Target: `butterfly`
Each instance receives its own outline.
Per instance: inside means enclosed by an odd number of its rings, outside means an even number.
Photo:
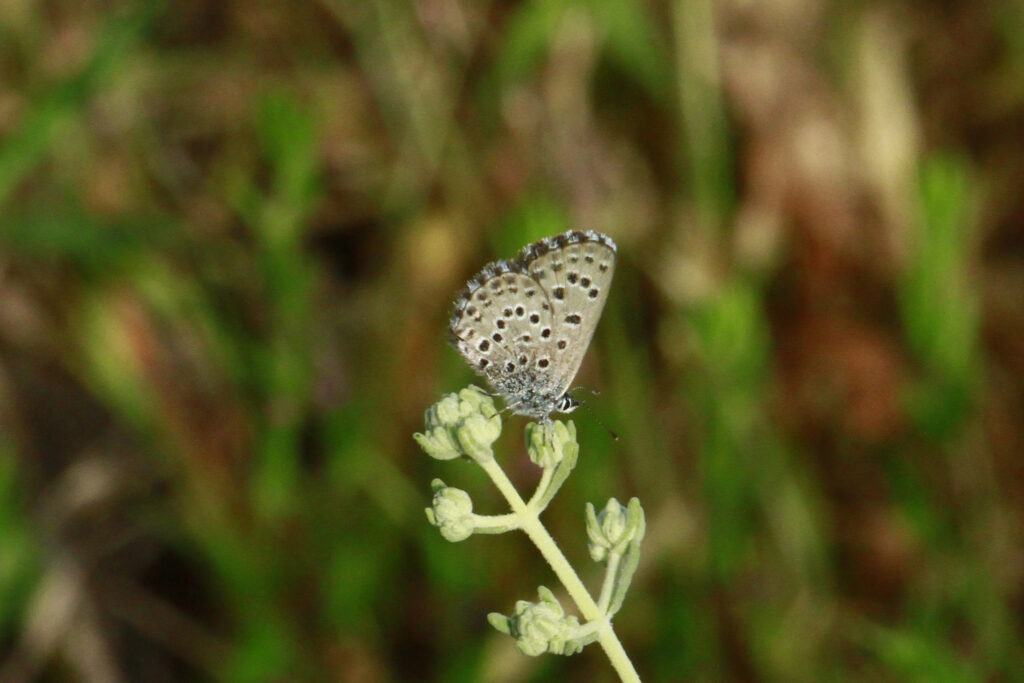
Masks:
[[[569,231],[556,236],[544,238],[523,248],[516,259],[493,261],[472,278],[456,298],[449,328],[451,343],[477,373],[483,376],[514,413],[546,421],[552,412],[571,413],[580,403],[567,392],[579,369],[605,305],[614,271],[617,248],[611,237],[594,231]]]

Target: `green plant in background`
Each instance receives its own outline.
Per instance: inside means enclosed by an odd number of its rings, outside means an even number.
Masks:
[[[910,397],[910,409],[922,431],[937,440],[947,439],[955,435],[970,412],[972,397],[980,363],[978,357],[979,303],[970,283],[971,237],[974,220],[974,196],[968,165],[954,154],[936,154],[923,161],[919,177],[917,216],[910,259],[899,288],[902,317],[907,341],[921,367],[923,378]]]
[[[456,394],[448,394],[425,413],[426,431],[413,436],[427,454],[440,461],[466,457],[480,466],[506,499],[512,511],[503,515],[481,515],[474,513],[469,493],[446,485],[439,479],[433,480],[434,497],[432,507],[426,510],[428,520],[451,542],[461,541],[476,533],[493,534],[522,529],[533,542],[554,571],[586,620],[582,625],[575,616],[568,616],[550,589],[538,587],[539,602],[519,601],[511,617],[492,612],[487,619],[496,629],[515,638],[518,650],[533,657],[545,653],[572,655],[594,641],[600,643],[623,682],[640,680],[610,621],[620,609],[638,563],[646,521],[639,500],[634,498],[625,507],[612,497],[599,514],[589,503],[586,510],[588,546],[592,559],[605,564],[606,572],[600,596],[595,601],[539,518],[576,465],[579,451],[574,423],[554,420],[526,425],[526,444],[530,459],[543,470],[536,492],[525,502],[494,457],[492,445],[501,434],[502,421],[489,394],[472,385]]]
[[[21,493],[15,467],[14,452],[0,434],[0,638],[5,637],[10,627],[16,624],[30,587],[38,578],[38,550],[33,541],[32,529],[21,507]]]

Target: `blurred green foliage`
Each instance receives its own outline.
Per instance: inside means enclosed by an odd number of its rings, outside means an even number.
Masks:
[[[0,632],[10,632],[21,616],[25,600],[36,580],[40,567],[37,548],[33,542],[30,521],[24,513],[24,495],[19,492],[16,466],[10,442],[0,440],[0,599],[0,600]]]
[[[488,611],[505,611],[553,579],[527,542],[512,535],[446,544],[422,516],[434,476],[471,491],[482,512],[500,512],[499,499],[471,467],[425,459],[410,438],[433,400],[475,378],[443,340],[451,295],[484,263],[572,226],[607,231],[621,245],[614,289],[578,383],[601,391],[580,415],[581,463],[544,520],[588,581],[583,503],[640,496],[649,516],[645,555],[616,628],[645,680],[1017,680],[1024,669],[1020,567],[1024,426],[1024,263],[1020,244],[1023,166],[1020,3],[792,3],[323,0],[313,3],[15,2],[0,4],[0,680],[7,681],[604,681],[612,676],[601,656],[525,659],[485,624]],[[534,478],[511,417],[501,455],[514,480],[527,486]]]

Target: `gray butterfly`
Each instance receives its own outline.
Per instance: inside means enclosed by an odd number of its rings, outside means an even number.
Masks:
[[[476,372],[484,376],[513,412],[546,421],[552,412],[570,413],[580,404],[567,392],[581,364],[605,304],[615,267],[616,245],[610,237],[593,231],[571,231],[527,245],[515,260],[501,260],[488,264],[466,287],[456,299],[450,325],[450,341]]]

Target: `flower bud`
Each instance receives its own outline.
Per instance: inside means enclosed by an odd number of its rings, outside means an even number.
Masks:
[[[587,522],[586,526],[589,539],[588,549],[592,558],[596,561],[601,562],[605,560],[609,552],[622,553],[635,534],[635,530],[629,522],[628,509],[614,498],[610,498],[602,511],[595,515],[594,507],[588,503],[586,512]]]
[[[472,502],[468,493],[458,488],[448,487],[439,479],[435,479],[432,484],[434,491],[432,507],[425,510],[429,522],[438,528],[445,539],[451,542],[458,542],[464,540],[473,534],[475,527],[475,517],[472,512]]]
[[[579,448],[576,439],[576,429],[574,424],[571,420],[567,422],[553,421],[542,423],[529,423],[526,428],[526,440],[529,456],[532,462],[543,468],[549,468],[554,467],[566,457],[576,458]]]
[[[491,446],[501,434],[501,421],[497,415],[487,419],[480,413],[468,416],[457,430],[457,437],[463,452],[472,459],[480,463],[493,459],[493,451]]]

